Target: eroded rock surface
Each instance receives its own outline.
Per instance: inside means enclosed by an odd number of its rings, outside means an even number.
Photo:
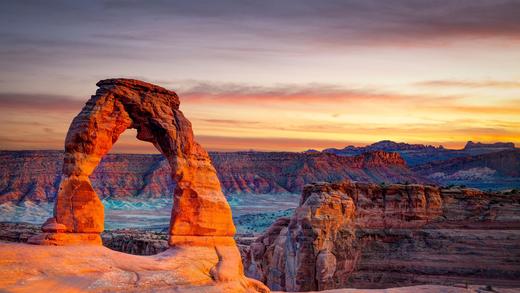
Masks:
[[[127,254],[114,251],[102,246],[93,245],[55,246],[38,246],[19,243],[8,243],[0,242],[0,291],[5,292],[129,292],[213,292],[217,293],[230,292],[268,292],[260,282],[234,277],[222,282],[223,276],[218,279],[214,278],[214,266],[222,256],[215,248],[206,246],[170,248],[162,253],[151,256],[140,256]],[[230,270],[223,269],[218,272],[230,272]]]
[[[97,83],[98,89],[71,123],[65,142],[65,149],[61,180],[54,210],[54,217],[46,221],[42,227],[43,233],[29,239],[29,243],[53,245],[86,244],[102,244],[100,234],[104,229],[104,213],[103,206],[90,181],[89,177],[123,131],[129,128],[137,128],[137,139],[152,143],[166,158],[170,166],[172,179],[176,184],[168,241],[173,254],[205,249],[213,253],[201,255],[200,262],[209,267],[208,273],[214,281],[225,283],[237,282],[245,288],[266,291],[262,284],[244,277],[240,254],[233,238],[235,230],[231,215],[231,210],[224,196],[215,170],[207,153],[199,144],[195,142],[191,124],[179,109],[180,101],[175,92],[141,81],[125,79],[107,79]],[[203,258],[208,255],[212,255],[207,259]]]
[[[261,236],[252,243],[249,250],[243,250],[246,274],[265,283],[273,290],[307,291],[349,287],[358,288],[383,288],[417,284],[437,284],[450,285],[462,283],[516,287],[520,285],[520,195],[487,194],[475,189],[441,189],[432,186],[414,185],[396,185],[384,186],[346,181],[339,184],[312,184],[304,188],[299,206],[292,217],[279,219]]]
[[[137,128],[137,138],[152,143],[168,160],[176,186],[174,194],[175,201],[170,228],[171,242],[175,242],[176,236],[233,236],[235,231],[231,218],[231,211],[221,191],[220,184],[207,153],[194,139],[191,124],[179,109],[179,97],[173,92],[160,87],[139,81],[122,79],[102,80],[97,84],[100,88],[71,123],[65,142],[63,173],[55,207],[54,221],[65,226],[65,231],[80,234],[97,234],[103,231],[103,206],[91,185],[89,177],[102,158],[111,148],[122,132],[128,128]],[[52,236],[41,240],[41,242],[52,241]],[[48,232],[54,232],[47,226]]]

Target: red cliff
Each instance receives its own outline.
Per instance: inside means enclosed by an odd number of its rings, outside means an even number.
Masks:
[[[271,289],[293,291],[309,291],[348,287],[361,288],[380,288],[419,284],[443,284],[452,285],[458,283],[488,284],[500,286],[519,286],[520,268],[520,194],[511,195],[491,194],[472,189],[441,189],[432,186],[414,185],[392,185],[386,186],[346,181],[338,184],[327,183],[307,185],[302,193],[300,205],[292,217],[279,219],[251,245],[249,254],[245,255],[245,265],[248,275],[266,283]]]

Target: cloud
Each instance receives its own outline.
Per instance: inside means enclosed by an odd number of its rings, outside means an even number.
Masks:
[[[86,102],[81,100],[66,96],[47,94],[30,94],[8,93],[0,93],[0,109],[5,110],[9,109],[11,110],[15,109],[25,111],[57,111],[55,112],[67,111],[78,112]]]
[[[302,40],[348,44],[370,42],[416,40],[431,41],[431,39],[489,37],[510,37],[517,38],[520,34],[520,2],[512,0],[489,1],[485,0],[450,1],[449,0],[423,1],[400,0],[396,1],[374,0],[334,0],[330,1],[296,0],[279,1],[275,0],[257,1],[226,0],[222,1],[145,1],[124,0],[105,2],[105,8],[109,11],[118,11],[121,15],[138,13],[150,17],[173,16],[189,18],[195,22],[206,20],[211,25],[233,24],[242,23],[243,25],[234,27],[233,31],[256,30],[259,36],[279,38],[302,39]]]
[[[429,87],[441,87],[468,88],[486,88],[509,89],[520,89],[520,81],[489,80],[476,81],[466,80],[434,80],[430,81],[426,81],[415,83],[414,85]]]
[[[473,114],[489,114],[520,115],[520,105],[518,101],[515,102],[517,103],[513,103],[493,106],[484,106],[462,105],[455,105],[448,109],[448,111],[464,113]],[[437,109],[440,111],[443,109]]]
[[[182,88],[177,91],[183,98],[183,103],[213,103],[236,104],[262,104],[269,105],[269,103],[291,103],[324,104],[341,102],[345,102],[403,100],[415,99],[418,97],[381,92],[376,90],[364,88],[347,88],[336,85],[324,84],[282,84],[270,86],[263,86],[235,83],[219,83],[197,82],[190,86]]]
[[[0,14],[5,33],[10,32],[7,28],[17,25],[16,30],[26,39],[39,39],[53,47],[60,43],[76,46],[82,42],[89,44],[93,41],[101,48],[109,46],[150,43],[157,47],[170,46],[170,49],[182,46],[184,42],[192,43],[194,47],[207,47],[209,52],[217,48],[251,54],[256,54],[264,50],[276,53],[287,44],[293,48],[311,45],[324,46],[378,45],[407,46],[435,42],[445,45],[444,40],[487,38],[501,38],[520,40],[520,2],[512,0],[421,1],[401,0],[392,1],[378,0],[332,0],[326,1],[304,0],[279,0],[245,1],[241,0],[201,1],[180,0],[174,1],[159,0],[147,1],[128,0],[56,2],[57,1],[11,1],[1,4]],[[52,36],[42,32],[41,27],[53,32]],[[277,42],[279,46],[264,46],[270,42]]]
[[[3,135],[0,135],[0,150],[10,150],[49,149],[61,149],[63,146],[64,138],[43,136],[39,137],[28,137],[24,138],[14,137],[4,133]]]
[[[232,120],[234,119],[199,119],[202,121],[213,124],[228,125],[236,126],[237,125],[242,125],[240,126],[247,125],[253,125],[255,126],[260,124],[260,122],[254,121]]]

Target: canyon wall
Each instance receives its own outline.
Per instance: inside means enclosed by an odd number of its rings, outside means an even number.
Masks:
[[[329,182],[340,181],[344,179],[379,183],[384,182],[422,182],[424,179],[412,173],[399,154],[380,151],[375,151],[354,156],[346,157],[323,153],[314,154],[285,152],[244,152],[222,153],[210,153],[213,162],[217,170],[222,185],[226,193],[278,193],[283,192],[300,193],[305,184],[324,181]]]
[[[102,242],[104,246],[114,250],[130,254],[139,255],[154,255],[163,252],[169,248],[168,239],[168,233],[165,231],[158,232],[154,231],[147,231],[136,229],[121,229],[117,230],[106,230],[101,233]],[[41,229],[40,225],[26,223],[6,222],[0,222],[0,241],[12,242],[27,243],[30,238],[41,233]]]
[[[251,152],[209,153],[225,194],[257,193],[300,193],[304,184],[322,181],[336,181],[346,179],[378,183],[383,182],[425,182],[423,178],[410,171],[399,155],[379,151],[351,157],[343,157],[330,154],[314,154],[279,152]],[[162,155],[108,154],[103,159],[90,177],[94,189],[101,198],[150,197],[167,196],[173,194],[175,187],[168,162]],[[36,201],[54,201],[61,177],[63,151],[0,151],[0,202],[29,200]]]
[[[303,190],[300,204],[292,217],[279,219],[243,253],[246,272],[249,276],[262,281],[274,290],[307,291],[348,287],[361,288],[382,288],[418,284],[485,284],[501,286],[520,286],[520,194],[491,194],[472,189],[441,189],[432,186],[416,185],[379,185],[346,181],[338,184],[325,183],[308,185]]]

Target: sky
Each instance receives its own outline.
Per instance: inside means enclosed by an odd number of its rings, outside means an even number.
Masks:
[[[192,123],[197,140],[208,150],[259,150],[298,151],[355,145],[359,146],[387,139],[401,142],[429,144],[461,149],[468,140],[484,142],[508,141],[520,144],[520,1],[482,0],[452,1],[291,0],[151,1],[123,0],[97,1],[7,0],[0,3],[0,149],[61,149],[70,122],[95,91],[97,80],[119,77],[134,78],[154,83],[177,92],[181,100],[181,109]],[[113,148],[114,152],[146,153],[155,151],[149,143],[137,141],[134,130],[127,130]]]

